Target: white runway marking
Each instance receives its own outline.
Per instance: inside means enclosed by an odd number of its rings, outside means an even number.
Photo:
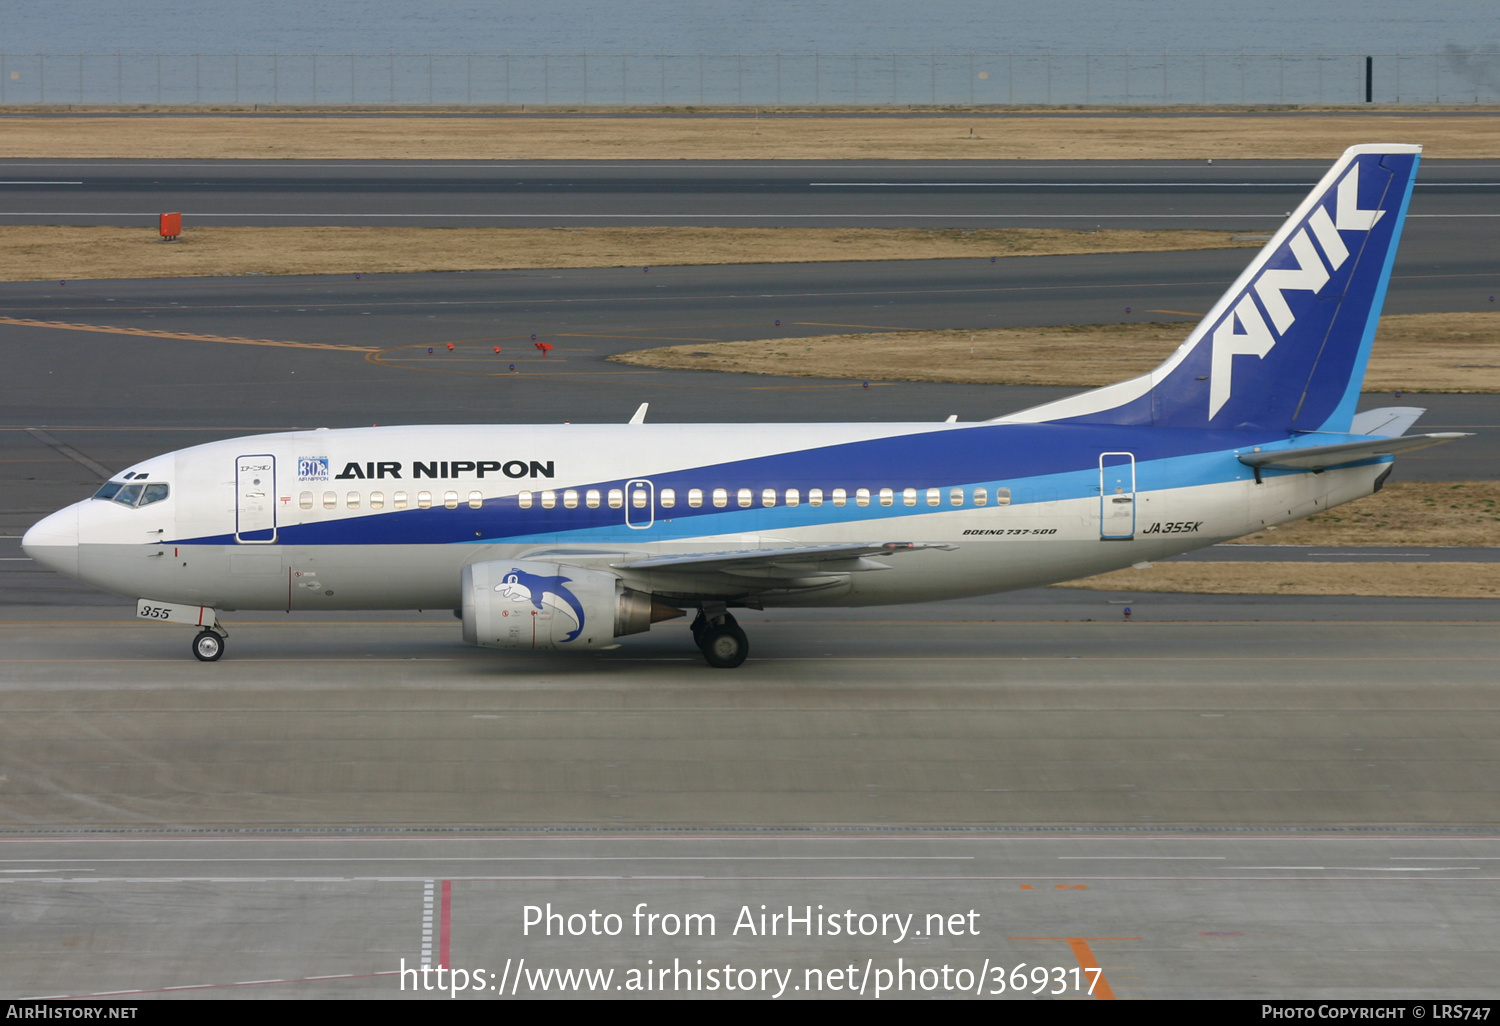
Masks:
[[[811,187],[859,187],[878,188],[949,187],[962,188],[985,187],[1024,188],[1056,188],[1060,189],[1138,187],[1169,188],[1197,187],[1238,188],[1309,188],[1309,185],[1296,183],[1214,182],[1167,182],[1151,181],[1129,182],[1040,182],[1028,181],[1008,182],[1004,181],[990,182],[939,181],[933,182],[814,182],[807,183]]]
[[[1073,189],[1080,188],[1172,188],[1195,187],[1234,188],[1309,188],[1311,183],[1257,182],[1171,182],[1149,181],[1127,182],[1043,182],[1031,181],[1009,182],[965,182],[961,181],[933,182],[850,182],[808,182],[810,187],[864,187],[899,188],[922,187],[985,187]],[[1417,184],[1416,188],[1480,186],[1489,187],[1498,186],[1500,182],[1431,182]]]
[[[428,879],[424,881],[420,964],[427,965],[432,964],[432,956],[435,916],[435,880]]]
[[[677,856],[651,855],[605,856],[449,856],[436,855],[409,857],[356,856],[290,857],[131,857],[75,859],[2,859],[0,864],[15,862],[29,864],[118,863],[163,863],[354,862],[502,862],[733,861],[975,861],[975,856]],[[26,872],[32,870],[6,870],[2,872]]]

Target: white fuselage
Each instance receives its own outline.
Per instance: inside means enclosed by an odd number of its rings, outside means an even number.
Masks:
[[[1018,436],[1012,461],[1006,426],[949,424],[831,425],[593,425],[378,428],[265,435],[206,444],[145,461],[124,473],[134,479],[168,484],[167,498],[138,508],[99,498],[74,504],[37,525],[26,539],[27,552],[83,581],[126,596],[230,609],[457,608],[462,567],[491,560],[549,558],[582,567],[611,567],[628,587],[688,604],[698,600],[745,600],[758,605],[863,605],[934,600],[1065,581],[1195,549],[1310,514],[1370,493],[1387,464],[1376,462],[1318,473],[1255,474],[1234,460],[1235,449],[1153,457],[1097,428],[1095,440],[1073,434],[1052,461],[1035,449],[1049,434]],[[741,582],[727,595],[723,583],[669,568],[631,571],[630,561],[653,556],[859,542],[944,543],[873,567],[820,567],[818,586],[799,588]]]

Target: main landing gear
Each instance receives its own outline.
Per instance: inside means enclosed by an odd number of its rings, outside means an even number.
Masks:
[[[717,668],[733,668],[743,664],[748,654],[748,639],[731,614],[724,612],[709,616],[701,610],[691,626],[694,639],[710,666]]]
[[[227,633],[218,627],[205,629],[195,636],[191,646],[193,654],[198,660],[207,662],[216,661],[223,655]]]

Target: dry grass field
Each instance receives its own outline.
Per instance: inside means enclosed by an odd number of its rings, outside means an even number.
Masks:
[[[1408,482],[1396,480],[1373,495],[1296,522],[1239,539],[1248,544],[1325,545],[1500,546],[1500,481]],[[1500,565],[1493,570],[1500,579]]]
[[[1190,321],[1002,329],[830,335],[673,346],[620,354],[611,359],[637,365],[676,369],[695,369],[801,377],[1097,387],[1147,372],[1171,354],[1192,328]],[[1500,391],[1500,312],[1481,312],[1383,316],[1364,384],[1365,391],[1488,393]]]
[[[1265,563],[1162,563],[1145,570],[1127,569],[1070,582],[1059,587],[1149,593],[1317,595],[1462,598],[1500,598],[1500,574],[1496,564],[1452,562],[1404,563],[1269,562]]]
[[[142,112],[132,117],[28,114],[7,118],[0,142],[0,156],[12,158],[392,159],[445,160],[721,159],[725,160],[936,159],[1126,159],[1335,158],[1346,146],[1373,140],[1422,143],[1429,157],[1500,158],[1500,135],[1476,117],[1428,113],[1348,114],[1334,111],[1155,117],[1150,115],[1099,117],[1084,112],[1041,117],[1020,113],[985,112],[882,117],[801,115],[794,117],[562,117],[508,112],[500,116],[296,116],[278,113],[177,117]]]
[[[952,229],[627,227],[611,228],[192,227],[190,218],[177,242],[161,242],[154,224],[137,227],[0,226],[0,280],[173,277],[260,274],[409,273],[440,271],[581,267],[650,266],[1024,256],[1256,247],[1262,243],[1233,241],[1229,232],[1104,230],[1087,232],[1046,229]]]
[[[1500,563],[1440,562],[1349,563],[1300,561],[1241,563],[1162,563],[1145,570],[1126,569],[1064,585],[1098,590],[1219,594],[1350,595],[1470,598],[1500,598]],[[1368,545],[1389,546],[1500,546],[1500,481],[1432,482],[1396,482],[1375,494],[1315,516],[1240,539],[1239,543],[1328,546]]]

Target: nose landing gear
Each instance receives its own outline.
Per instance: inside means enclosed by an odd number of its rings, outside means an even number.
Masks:
[[[219,660],[224,651],[227,633],[219,629],[206,628],[194,637],[191,648],[193,655],[200,661],[210,662]]]
[[[748,654],[748,639],[731,614],[724,612],[710,617],[701,610],[691,626],[694,638],[709,665],[718,668],[733,668],[743,664]]]

